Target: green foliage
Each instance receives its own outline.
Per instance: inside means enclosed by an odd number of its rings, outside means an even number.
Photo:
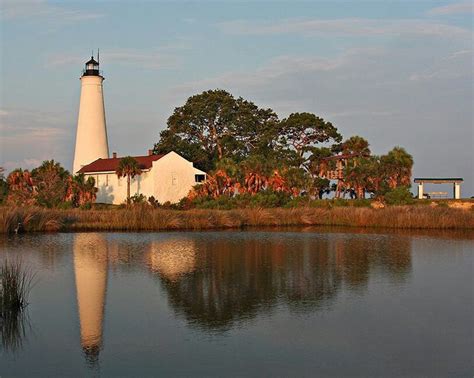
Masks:
[[[59,208],[64,209],[72,207],[78,207],[86,203],[91,203],[95,201],[96,195],[95,180],[91,177],[86,178],[83,174],[72,176],[58,163],[52,160],[48,161],[44,161],[41,166],[33,169],[31,173],[27,170],[17,169],[10,173],[7,180],[8,190],[8,195],[7,200],[8,204],[20,206],[35,205],[50,208]]]
[[[269,208],[284,207],[291,199],[290,195],[282,192],[277,192],[266,190],[253,195],[246,193],[232,197],[226,196],[220,196],[216,198],[205,197],[203,198],[196,198],[191,204],[187,204],[186,207],[193,207],[203,209],[217,209],[226,210],[240,208]]]
[[[148,203],[154,208],[156,208],[160,207],[160,203],[159,202],[154,196],[150,196],[148,199]]]
[[[0,167],[1,171],[0,172],[0,205],[6,202],[7,197],[8,193],[8,185],[3,174],[3,169],[4,168]]]
[[[142,173],[139,163],[136,159],[130,156],[127,156],[120,159],[119,164],[116,170],[116,174],[118,178],[122,177],[126,177],[127,181],[127,198],[126,200],[128,205],[130,202],[130,189],[131,179],[138,175]]]
[[[275,141],[274,134],[278,120],[276,114],[270,109],[261,109],[251,102],[240,98],[236,99],[229,93],[223,90],[218,89],[207,91],[189,98],[183,106],[176,108],[168,120],[166,129],[161,132],[159,142],[155,144],[154,152],[159,154],[174,151],[191,161],[199,168],[208,171],[214,169],[217,162],[226,157],[238,162],[248,157],[251,153],[262,154],[271,152]]]
[[[147,200],[146,196],[145,196],[142,194],[135,194],[130,198],[132,203],[135,204],[141,204],[146,202]]]
[[[352,136],[348,139],[342,143],[341,148],[342,146],[342,153],[347,154],[358,154],[362,156],[369,155],[371,153],[368,141],[362,137],[355,135],[357,136]]]
[[[90,203],[85,203],[79,207],[82,210],[90,210],[92,208],[92,204]]]
[[[410,186],[411,173],[414,162],[413,161],[413,157],[402,148],[403,147],[395,147],[385,155],[380,157],[380,161],[388,187],[392,189],[399,186]]]
[[[280,122],[278,132],[279,143],[286,149],[292,149],[299,157],[303,157],[305,153],[309,151],[312,146],[319,143],[326,143],[332,141],[339,142],[342,138],[335,127],[329,122],[311,113],[292,113],[290,116]]]
[[[384,198],[386,203],[390,205],[406,205],[411,204],[415,202],[413,196],[408,187],[404,186],[400,186],[393,189],[384,194]]]
[[[62,210],[64,210],[70,209],[74,208],[74,206],[73,202],[69,201],[65,201],[60,203],[55,207]]]
[[[36,201],[38,205],[50,208],[56,207],[64,201],[68,185],[69,172],[64,169],[61,165],[53,160],[48,161],[44,161],[41,166],[32,170],[31,175],[34,181],[37,193],[36,194]]]

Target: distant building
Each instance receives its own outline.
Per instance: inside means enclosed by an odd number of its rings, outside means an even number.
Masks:
[[[194,167],[192,163],[173,151],[163,155],[153,155],[150,150],[148,155],[134,157],[138,162],[143,174],[134,177],[131,181],[130,195],[142,194],[148,198],[152,196],[161,203],[169,202],[175,203],[187,195],[194,185],[206,179],[206,173]],[[115,172],[121,159],[114,154],[113,158],[105,159],[98,159],[80,169],[77,173],[82,173],[87,177],[92,176],[95,180],[98,190],[96,203],[122,204],[126,199],[127,191],[127,177],[118,178]]]
[[[86,63],[81,79],[81,92],[73,170],[74,174],[82,173],[86,176],[94,177],[98,190],[96,203],[122,204],[127,198],[127,178],[118,178],[115,172],[119,164],[120,159],[114,153],[112,158],[109,158],[109,152],[102,84],[104,79],[99,68],[99,59],[92,58]],[[175,203],[187,195],[194,185],[206,179],[206,173],[195,168],[192,163],[174,152],[163,155],[152,155],[150,150],[148,156],[138,156],[134,157],[138,162],[143,173],[131,180],[130,195],[142,194],[148,198],[152,196],[161,203],[168,202]]]

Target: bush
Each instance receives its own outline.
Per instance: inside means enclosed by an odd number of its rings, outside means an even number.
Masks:
[[[58,204],[57,208],[60,209],[64,210],[68,209],[72,209],[74,207],[72,202],[70,201],[65,201],[67,202],[62,202],[59,204]]]
[[[181,208],[217,209],[224,210],[247,208],[268,208],[285,207],[290,202],[291,198],[289,194],[281,192],[277,192],[266,190],[253,195],[248,193],[241,194],[233,197],[222,195],[216,198],[208,197],[203,197],[197,198],[190,202],[186,201],[180,203]]]
[[[414,200],[412,194],[409,189],[409,188],[405,186],[401,186],[391,190],[384,194],[384,198],[385,202],[390,205],[405,205],[414,203]]]
[[[92,208],[92,204],[90,203],[86,203],[82,205],[79,208],[82,210],[90,210]]]
[[[147,200],[146,196],[145,196],[142,194],[134,194],[130,199],[131,203],[134,204],[138,204],[145,203]]]
[[[355,200],[351,200],[350,204],[354,207],[371,207],[371,200],[369,199],[353,199]]]
[[[334,198],[331,202],[333,207],[347,207],[351,204],[349,203],[353,200],[351,200],[339,198]]]

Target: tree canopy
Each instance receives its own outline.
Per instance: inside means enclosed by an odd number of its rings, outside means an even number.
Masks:
[[[95,180],[90,176],[86,181],[83,175],[73,176],[58,163],[53,160],[45,161],[38,167],[31,171],[20,169],[16,169],[9,174],[6,181],[7,186],[6,195],[6,203],[19,206],[36,205],[50,208],[61,207],[77,207],[85,205],[89,205],[95,201],[97,189],[95,187]]]
[[[274,130],[278,122],[278,116],[270,109],[261,109],[251,102],[240,98],[236,99],[229,93],[223,90],[216,89],[207,91],[189,98],[183,106],[176,108],[168,120],[166,129],[161,132],[159,141],[154,148],[155,153],[166,153],[173,150],[189,160],[193,161],[200,168],[206,170],[214,169],[217,162],[225,158],[231,158],[236,161],[241,161],[253,153],[261,154],[270,151],[274,145]]]
[[[342,142],[342,136],[336,126],[317,115],[308,112],[292,113],[281,121],[272,109],[260,108],[251,101],[235,97],[225,90],[217,89],[206,91],[190,97],[183,106],[177,107],[167,121],[167,128],[161,132],[159,140],[154,147],[154,153],[177,152],[200,168],[208,172],[208,180],[195,195],[232,195],[244,193],[256,193],[263,190],[285,191],[297,196],[306,193],[320,198],[331,190],[331,180],[337,180],[336,196],[350,192],[361,198],[368,192],[375,194],[400,186],[409,186],[413,159],[404,149],[396,147],[386,155],[372,156],[368,141],[362,137],[355,135]]]

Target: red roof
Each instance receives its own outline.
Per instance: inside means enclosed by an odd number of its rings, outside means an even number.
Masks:
[[[100,158],[93,162],[89,164],[82,167],[78,172],[79,173],[104,172],[116,171],[118,167],[121,157],[113,158],[104,159]],[[150,169],[152,166],[152,162],[158,160],[165,155],[149,155],[147,156],[134,156],[133,158],[138,161],[141,170]]]

